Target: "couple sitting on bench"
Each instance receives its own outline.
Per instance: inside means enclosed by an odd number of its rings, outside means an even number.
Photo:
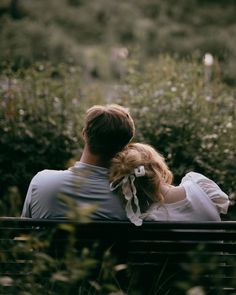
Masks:
[[[94,106],[87,111],[83,133],[85,146],[81,158],[75,165],[67,170],[58,171],[54,170],[43,170],[33,177],[29,187],[21,216],[37,219],[58,219],[65,218],[69,207],[58,197],[61,193],[74,199],[81,207],[92,204],[97,206],[91,217],[94,220],[129,220],[137,226],[142,225],[143,220],[166,221],[220,221],[220,214],[226,214],[229,204],[229,198],[219,187],[216,183],[201,174],[193,172],[187,173],[178,187],[172,184],[172,174],[162,156],[150,145],[139,143],[130,143],[135,131],[134,122],[126,109],[117,105],[109,105],[105,106]]]

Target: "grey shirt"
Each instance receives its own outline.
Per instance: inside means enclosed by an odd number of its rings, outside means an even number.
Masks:
[[[126,214],[119,198],[115,193],[110,191],[108,176],[108,169],[79,162],[77,161],[75,165],[67,170],[44,170],[36,174],[31,181],[24,204],[22,213],[22,217],[54,219],[65,218],[68,211],[68,207],[58,196],[67,196],[73,199],[79,205],[83,208],[84,205],[94,204],[97,206],[95,211],[92,215],[92,219],[127,220]]]

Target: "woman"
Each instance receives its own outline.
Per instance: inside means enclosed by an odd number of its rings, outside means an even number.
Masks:
[[[134,225],[141,225],[144,219],[157,221],[161,220],[184,221],[220,221],[220,214],[226,214],[228,209],[229,203],[228,197],[219,187],[216,183],[201,174],[193,172],[187,173],[182,180],[179,186],[172,185],[173,176],[164,159],[154,148],[147,144],[135,143],[131,143],[115,156],[111,163],[110,172],[111,190],[118,190],[123,197],[127,216]]]

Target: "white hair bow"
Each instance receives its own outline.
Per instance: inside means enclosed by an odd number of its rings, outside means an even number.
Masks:
[[[130,174],[125,176],[119,183],[114,186],[113,181],[110,185],[111,192],[112,191],[116,189],[120,186],[122,187],[122,191],[124,196],[127,201],[125,209],[126,211],[127,216],[131,222],[137,226],[138,226],[142,225],[143,219],[142,221],[140,208],[139,206],[139,202],[136,193],[137,193],[136,188],[134,184],[135,177],[141,177],[145,175],[145,170],[144,166],[140,166],[134,169],[134,174]],[[132,210],[134,205],[136,207],[136,211]]]

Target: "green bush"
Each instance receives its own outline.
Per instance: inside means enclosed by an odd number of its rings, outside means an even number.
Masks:
[[[129,107],[135,120],[137,128],[137,135],[136,140],[149,143],[156,147],[166,157],[167,161],[174,173],[176,183],[178,183],[185,173],[191,170],[202,173],[216,181],[223,189],[233,197],[236,190],[235,166],[236,156],[235,144],[236,140],[236,121],[235,94],[233,90],[222,83],[218,78],[216,72],[217,68],[212,67],[212,76],[209,69],[194,61],[177,61],[169,57],[162,57],[150,64],[145,64],[134,62],[129,65],[129,74],[126,79],[124,86],[120,88],[120,98],[119,102]]]
[[[189,0],[179,0],[177,6],[176,1],[151,0],[147,1],[141,0],[132,1],[122,0],[118,1],[102,0],[49,0],[34,1],[24,0],[1,0],[0,5],[0,33],[1,37],[0,48],[0,64],[6,60],[10,60],[16,68],[29,65],[37,61],[49,60],[56,63],[63,61],[67,62],[72,60],[80,65],[90,63],[84,57],[88,48],[96,48],[98,55],[106,54],[109,60],[109,51],[115,47],[140,46],[144,57],[147,61],[154,56],[167,52],[181,57],[197,53],[200,57],[206,52],[210,52],[219,58],[223,65],[222,70],[225,80],[232,85],[235,85],[235,65],[236,61],[235,46],[236,27],[235,22],[235,1]],[[103,68],[103,64],[99,63],[99,67]]]
[[[3,65],[0,66],[4,69],[4,60],[5,61],[11,61],[14,69],[18,69],[23,67],[27,67],[38,61],[50,61],[56,64],[59,61],[63,61],[68,63],[81,61],[80,53],[81,54],[77,44],[72,39],[68,37],[66,33],[58,29],[55,25],[35,22],[28,18],[16,21],[12,21],[8,16],[1,19],[1,25],[0,32],[2,40],[5,40],[0,45],[0,60]]]
[[[80,140],[81,124],[84,112],[83,101],[80,94],[80,75],[77,69],[72,67],[66,67],[62,65],[55,67],[48,65],[39,64],[23,72],[13,73],[6,70],[0,81],[1,86],[0,131],[1,135],[0,140],[0,177],[1,197],[4,195],[9,187],[16,186],[23,198],[25,196],[26,190],[30,180],[33,175],[40,170],[49,168],[56,169],[63,169],[69,159],[79,152],[83,142]]]

